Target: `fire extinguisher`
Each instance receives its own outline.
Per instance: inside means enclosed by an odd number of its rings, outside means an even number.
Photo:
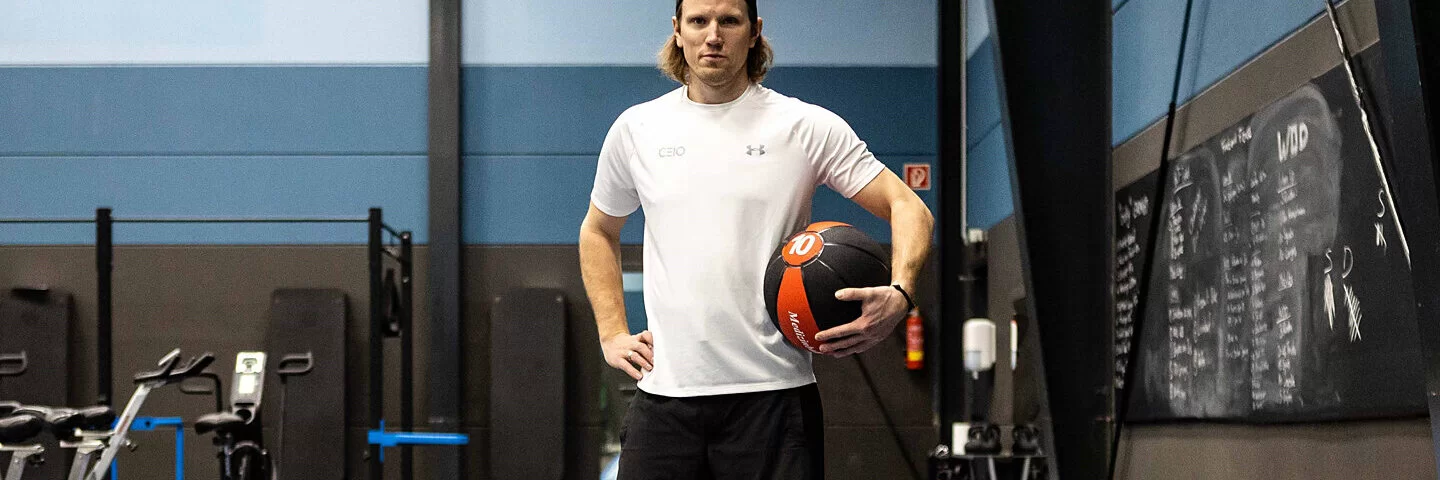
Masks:
[[[919,370],[923,368],[924,352],[923,346],[924,342],[923,322],[921,317],[917,308],[912,308],[906,320],[906,368],[909,370]]]

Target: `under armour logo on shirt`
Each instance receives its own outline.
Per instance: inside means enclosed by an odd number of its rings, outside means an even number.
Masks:
[[[751,156],[755,156],[760,155],[762,156],[766,154],[765,145],[761,144],[762,145],[755,146],[747,145],[747,155]]]

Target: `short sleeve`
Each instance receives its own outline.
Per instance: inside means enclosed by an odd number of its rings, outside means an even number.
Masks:
[[[824,109],[817,109],[823,112],[814,116],[814,128],[820,142],[818,152],[819,182],[829,187],[846,198],[851,198],[866,186],[886,168],[869,150],[867,146],[844,120],[837,115]]]
[[[608,215],[616,217],[626,217],[640,207],[639,198],[631,172],[631,160],[633,156],[633,149],[628,138],[628,132],[622,115],[609,130],[602,146],[598,159],[596,174],[590,200],[599,210]]]

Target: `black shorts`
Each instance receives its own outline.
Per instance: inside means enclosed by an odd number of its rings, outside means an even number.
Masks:
[[[810,385],[784,390],[711,396],[674,398],[637,391],[627,412],[620,434],[622,449],[617,480],[694,480],[698,479],[813,480],[823,479],[823,416],[818,387]]]

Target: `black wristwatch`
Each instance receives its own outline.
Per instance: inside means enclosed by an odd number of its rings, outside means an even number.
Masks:
[[[917,308],[917,306],[910,294],[903,289],[899,284],[892,284],[892,287],[899,291],[906,300],[908,304],[908,309],[913,309]]]

